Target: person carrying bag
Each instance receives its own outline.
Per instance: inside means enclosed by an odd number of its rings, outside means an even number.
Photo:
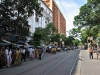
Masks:
[[[90,59],[93,59],[93,48],[91,46],[89,49],[89,55]]]

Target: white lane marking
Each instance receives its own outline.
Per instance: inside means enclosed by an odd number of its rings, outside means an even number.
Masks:
[[[75,60],[75,61],[73,65],[69,74],[70,75],[71,75],[74,67],[78,58],[78,56]]]
[[[69,57],[73,54],[75,53],[72,53],[72,54],[68,56],[61,61],[59,62],[55,65],[51,67],[47,70],[41,74],[39,75],[42,75],[49,71],[50,70],[58,65]]]
[[[80,75],[81,75],[82,63],[82,61],[81,62],[80,73]],[[80,58],[82,59],[82,51],[81,49]]]

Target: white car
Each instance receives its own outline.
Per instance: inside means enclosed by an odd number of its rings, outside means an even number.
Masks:
[[[60,53],[61,49],[60,46],[59,48],[58,46],[57,51],[59,51]]]

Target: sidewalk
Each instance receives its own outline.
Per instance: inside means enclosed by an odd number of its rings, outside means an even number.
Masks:
[[[35,57],[34,57],[31,61],[29,57],[26,57],[26,62],[22,61],[22,64],[21,65],[29,64],[31,62],[41,60],[39,59]],[[8,69],[6,65],[1,68],[0,67],[0,71],[7,69]],[[50,53],[44,53],[44,55],[43,60],[45,56],[46,58],[49,54],[50,56]],[[18,67],[18,65],[12,65],[8,68],[17,67]]]
[[[96,53],[94,53],[93,57],[94,55],[94,59],[89,59],[89,54],[87,50],[81,50],[80,54],[81,52],[81,60],[82,58],[81,63],[80,71],[81,75],[100,75],[100,54],[97,60]]]

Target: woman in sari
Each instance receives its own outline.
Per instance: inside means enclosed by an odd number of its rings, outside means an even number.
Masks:
[[[16,59],[15,64],[17,65],[21,65],[21,53],[20,49],[17,49],[16,52]]]
[[[39,58],[39,47],[37,47],[35,53],[36,54],[36,58]]]

